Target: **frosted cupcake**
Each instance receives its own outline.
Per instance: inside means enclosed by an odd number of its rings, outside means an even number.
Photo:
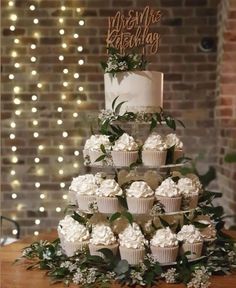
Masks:
[[[165,142],[168,148],[175,146],[173,158],[173,162],[175,163],[177,159],[182,158],[184,154],[183,149],[183,142],[178,138],[176,134],[172,133],[169,134],[165,136]]]
[[[180,211],[181,206],[181,202],[182,198],[181,194],[175,182],[169,177],[170,178],[165,179],[161,184],[155,191],[155,195],[157,200],[162,204],[163,204],[165,212],[176,212]]]
[[[154,201],[154,191],[150,188],[146,182],[142,181],[134,181],[126,191],[128,209],[130,213],[139,214],[145,214],[149,213],[153,205]]]
[[[92,229],[91,238],[89,242],[89,247],[90,253],[91,255],[95,255],[103,257],[102,253],[98,251],[99,249],[106,248],[112,251],[113,254],[116,255],[118,248],[118,244],[115,236],[111,228],[107,224],[99,223],[101,224],[94,225]]]
[[[150,248],[154,259],[160,263],[166,263],[175,262],[178,254],[178,251],[179,247],[177,237],[175,233],[173,233],[169,227],[168,227],[161,229],[157,230],[150,242]]]
[[[88,246],[90,236],[89,233],[88,229],[83,225],[73,219],[70,215],[66,215],[64,219],[60,220],[59,224],[57,229],[59,238],[60,238],[61,246],[67,256],[69,257],[73,256],[76,252],[77,251],[82,249],[83,248]]]
[[[198,203],[199,194],[200,190],[200,187],[198,182],[186,177],[184,177],[179,179],[177,186],[183,198],[182,201],[182,208],[183,210],[194,209],[197,207]]]
[[[136,162],[138,158],[138,145],[135,141],[133,137],[128,135],[127,133],[124,133],[120,138],[116,140],[111,152],[113,162],[115,166],[130,166],[131,164]]]
[[[181,230],[177,233],[177,239],[182,242],[182,245],[180,250],[182,254],[183,254],[188,251],[192,252],[191,253],[190,255],[187,255],[187,258],[192,259],[198,258],[200,257],[202,252],[203,242],[200,231],[195,226],[190,224],[191,225],[184,225]]]
[[[118,198],[115,196],[120,196],[124,193],[120,187],[117,182],[113,179],[107,179],[102,182],[100,186],[96,191],[96,195],[97,195],[96,199],[99,212],[104,213],[111,214],[120,211],[121,207],[120,206]]]
[[[144,143],[142,153],[142,161],[145,166],[149,166],[154,167],[165,165],[167,152],[167,146],[160,135],[156,133],[152,133],[146,140]]]
[[[93,135],[88,139],[87,139],[85,144],[83,154],[85,159],[88,155],[89,156],[90,162],[93,165],[101,165],[103,164],[103,160],[99,161],[95,161],[104,153],[101,150],[101,145],[103,145],[106,151],[110,151],[111,147],[111,144],[107,135]]]
[[[91,174],[84,174],[86,175],[81,175],[75,178],[73,178],[71,185],[69,188],[70,191],[74,191],[72,192],[75,193],[76,200],[80,210],[85,211],[89,211],[89,207],[90,203],[92,203],[96,200],[95,193],[98,186],[96,178]]]
[[[127,260],[130,265],[137,265],[142,261],[144,260],[145,252],[145,246],[148,243],[141,231],[139,226],[135,223],[131,224],[133,225],[129,224],[119,235],[119,241],[120,245],[119,247],[121,259]]]

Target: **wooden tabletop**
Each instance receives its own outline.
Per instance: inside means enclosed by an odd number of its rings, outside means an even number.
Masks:
[[[62,288],[66,287],[62,284],[50,284],[50,279],[45,275],[45,271],[35,270],[28,271],[24,265],[18,263],[13,265],[14,260],[21,255],[21,249],[27,246],[31,243],[40,239],[54,240],[57,236],[55,230],[53,232],[41,235],[37,237],[29,237],[6,246],[0,249],[0,258],[1,264],[0,268],[1,272],[1,288],[49,288]],[[213,276],[211,279],[211,288],[232,288],[236,287],[236,274],[232,275],[226,276]],[[182,284],[171,284],[161,283],[157,285],[160,288],[187,288]],[[76,285],[70,285],[71,288],[79,287]],[[114,285],[113,288],[118,288],[118,285]],[[235,237],[236,237],[236,233],[233,233]]]

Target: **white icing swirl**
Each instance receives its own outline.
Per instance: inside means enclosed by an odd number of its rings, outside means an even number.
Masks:
[[[160,135],[156,133],[152,133],[146,140],[144,143],[143,148],[143,150],[153,150],[162,151],[167,149],[167,145],[166,144]]]
[[[182,195],[192,195],[197,194],[199,193],[199,189],[197,185],[195,185],[194,180],[193,182],[190,178],[184,177],[185,178],[180,178],[178,182],[177,186],[179,190]]]
[[[102,172],[98,172],[94,175],[95,181],[95,183],[99,186],[100,186],[102,182],[106,179],[106,173]]]
[[[169,177],[162,182],[160,186],[156,188],[155,193],[156,196],[173,197],[177,197],[181,195],[181,194],[175,182]]]
[[[140,227],[135,223],[131,224],[133,225],[129,224],[119,235],[119,238],[120,246],[128,248],[139,249],[145,247],[143,246],[148,244],[148,243],[141,231]]]
[[[90,236],[89,233],[88,229],[86,227],[75,220],[69,215],[66,215],[64,219],[60,220],[59,224],[57,230],[58,228],[59,235],[61,234],[64,236],[65,240],[72,242],[77,242],[77,241],[81,242],[85,240],[88,240]]]
[[[91,244],[96,245],[111,245],[115,243],[116,241],[116,239],[112,230],[108,225],[100,223],[102,224],[93,225],[92,232],[90,242]]]
[[[120,187],[117,182],[113,179],[107,179],[103,181],[100,186],[96,191],[97,196],[114,197],[117,195],[117,196],[121,196],[123,193],[122,189]]]
[[[128,135],[127,133],[124,133],[120,138],[116,140],[114,145],[113,148],[114,151],[134,151],[138,150],[138,145],[135,141],[133,137]]]
[[[193,184],[196,188],[196,191],[197,189],[199,194],[202,190],[202,185],[200,181],[198,176],[192,173],[190,173],[186,175],[186,177],[192,180]]]
[[[184,242],[192,244],[191,243],[201,242],[202,240],[201,234],[199,230],[194,225],[190,224],[191,225],[184,225],[181,230],[177,233],[177,239]]]
[[[167,135],[166,134],[165,141],[165,142],[168,148],[169,148],[175,145],[175,150],[182,150],[183,148],[183,142],[178,138],[176,134],[172,133],[171,133]]]
[[[126,193],[127,197],[133,197],[137,198],[150,197],[154,195],[154,191],[150,188],[146,182],[142,181],[136,181],[132,183],[128,189],[126,189]]]
[[[100,152],[101,151],[100,146],[103,144],[106,150],[110,150],[111,148],[111,144],[107,135],[101,135],[95,134],[97,135],[93,135],[88,139],[86,140],[84,148],[85,150],[98,151]]]
[[[168,227],[165,228],[157,230],[155,234],[152,239],[151,238],[150,244],[157,247],[171,247],[178,246],[178,242],[176,234],[172,232],[170,228]]]
[[[90,174],[84,174],[86,175],[81,175],[75,178],[73,178],[71,185],[69,188],[69,190],[73,191],[79,194],[88,195],[94,195],[98,186],[96,183],[94,175]]]

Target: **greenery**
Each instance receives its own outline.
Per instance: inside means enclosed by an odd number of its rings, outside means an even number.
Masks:
[[[101,62],[101,65],[105,73],[110,73],[114,76],[116,73],[121,72],[132,71],[139,70],[137,71],[145,70],[146,64],[147,66],[147,61],[145,60],[144,55],[140,55],[136,53],[132,53],[121,55],[123,54],[120,54],[118,49],[111,47],[107,47],[108,53],[108,58],[106,62]]]

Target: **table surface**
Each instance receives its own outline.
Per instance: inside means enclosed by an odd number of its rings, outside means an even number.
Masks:
[[[14,264],[13,263],[16,258],[20,257],[22,249],[27,246],[31,243],[40,239],[47,240],[51,241],[58,237],[55,231],[50,232],[52,233],[42,234],[37,237],[33,236],[25,238],[24,239],[8,245],[4,247],[1,247],[0,252],[1,285],[0,286],[2,288],[26,288],[30,287],[41,288],[45,288],[49,287],[56,288],[62,288],[66,287],[61,283],[57,284],[50,284],[50,279],[45,275],[45,271],[37,270],[26,270],[26,266],[22,264],[18,263]],[[236,287],[236,274],[232,275],[226,276],[213,276],[211,279],[211,288],[232,288]],[[182,284],[171,284],[161,283],[156,287],[163,288],[187,288]],[[114,285],[111,287],[116,288],[121,287],[118,285]],[[79,287],[76,285],[70,285],[71,288]],[[236,232],[233,232],[232,234],[236,239]]]

